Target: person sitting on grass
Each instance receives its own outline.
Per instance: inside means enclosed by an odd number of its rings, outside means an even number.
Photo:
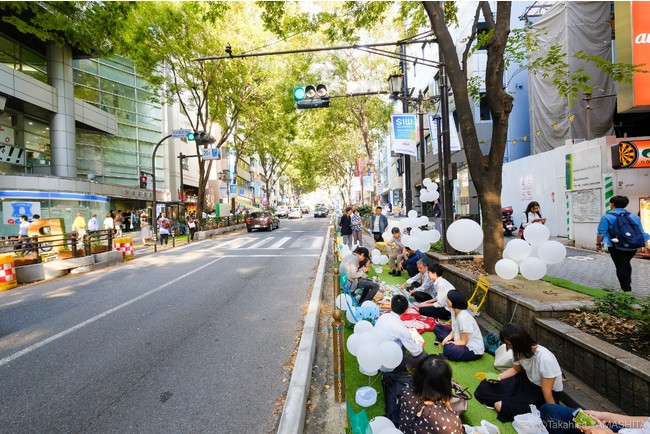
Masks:
[[[442,276],[444,269],[440,264],[432,264],[429,266],[428,275],[429,279],[433,284],[433,291],[435,295],[432,299],[422,302],[418,307],[419,312],[421,315],[440,319],[441,320],[447,320],[451,319],[451,310],[447,304],[447,295],[449,291],[455,290],[454,286]]]
[[[462,422],[458,414],[451,409],[450,400],[452,396],[452,368],[441,355],[429,355],[418,363],[413,375],[412,386],[404,388],[400,400],[399,430],[405,434],[419,434],[423,433],[446,434],[464,433]]]
[[[453,311],[452,316],[451,329],[446,325],[439,323],[434,327],[434,332],[436,336],[437,340],[441,341],[443,346],[443,353],[449,360],[456,361],[472,361],[481,358],[485,351],[483,339],[478,325],[476,321],[468,311],[468,304],[467,299],[464,293],[457,290],[447,292],[447,306]]]
[[[555,356],[547,349],[533,340],[530,336],[521,326],[511,323],[505,325],[500,332],[500,339],[506,346],[513,351],[514,365],[497,376],[497,382],[484,380],[479,384],[474,394],[477,400],[486,406],[493,407],[498,413],[498,419],[503,422],[512,422],[516,415],[529,413],[531,403],[540,408],[544,403],[553,404],[557,402],[556,394],[563,390],[562,373],[560,366]]]
[[[613,433],[630,434],[646,434],[650,433],[650,417],[646,416],[631,416],[608,412],[603,412],[591,410],[584,410],[584,412],[593,419],[597,425],[593,426],[578,426],[574,420],[574,414],[578,409],[571,408],[556,404],[543,404],[540,410],[541,416],[547,429],[550,434],[609,434]]]
[[[401,275],[401,270],[406,270],[410,278],[414,277],[418,272],[417,263],[421,258],[423,256],[420,250],[415,250],[409,247],[404,248],[405,251],[402,262],[398,266],[399,274],[395,275]]]
[[[350,273],[349,277],[351,284],[350,290],[355,296],[359,291],[357,290],[361,289],[361,293],[358,301],[358,305],[362,305],[364,301],[373,299],[379,289],[379,284],[367,277],[367,274],[370,270],[370,261],[367,255],[364,259],[360,259],[357,271]],[[360,249],[365,249],[362,247],[357,247],[356,251]]]
[[[423,259],[419,259],[416,263],[418,274],[410,278],[400,286],[403,291],[408,287],[409,295],[411,295],[416,301],[421,302],[432,299],[435,295],[435,289],[434,291],[433,281],[429,279],[429,262]]]

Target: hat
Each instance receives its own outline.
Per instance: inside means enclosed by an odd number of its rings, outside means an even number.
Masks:
[[[362,254],[366,256],[364,257],[369,257],[369,251],[366,247],[358,246],[358,248],[357,246],[353,252],[353,253],[358,254]]]

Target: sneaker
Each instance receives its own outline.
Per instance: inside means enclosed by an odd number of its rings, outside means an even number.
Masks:
[[[395,271],[396,272],[392,275],[396,277],[401,277],[402,272],[400,271]]]

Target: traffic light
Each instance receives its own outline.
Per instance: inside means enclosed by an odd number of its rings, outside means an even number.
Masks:
[[[195,139],[195,132],[189,132],[187,135],[187,140],[190,141],[194,141]]]
[[[294,87],[293,94],[298,109],[324,108],[329,107],[330,101],[327,95],[328,93],[326,85],[320,84],[316,86],[312,85],[308,85],[305,87]]]
[[[198,131],[194,133],[194,141],[195,139],[197,145],[200,146],[207,146],[207,145],[215,143],[216,139],[207,133],[202,131]]]
[[[147,187],[147,180],[148,182],[147,174],[143,173],[141,173],[140,178],[140,188],[146,189]]]

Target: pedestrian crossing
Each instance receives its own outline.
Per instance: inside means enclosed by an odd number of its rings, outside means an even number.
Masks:
[[[294,236],[282,236],[283,234],[277,236],[269,235],[261,239],[255,236],[239,236],[223,242],[217,240],[216,245],[210,248],[210,250],[217,251],[224,251],[259,250],[275,250],[296,249],[319,250],[323,247],[324,236],[317,236],[301,234],[297,234]]]

